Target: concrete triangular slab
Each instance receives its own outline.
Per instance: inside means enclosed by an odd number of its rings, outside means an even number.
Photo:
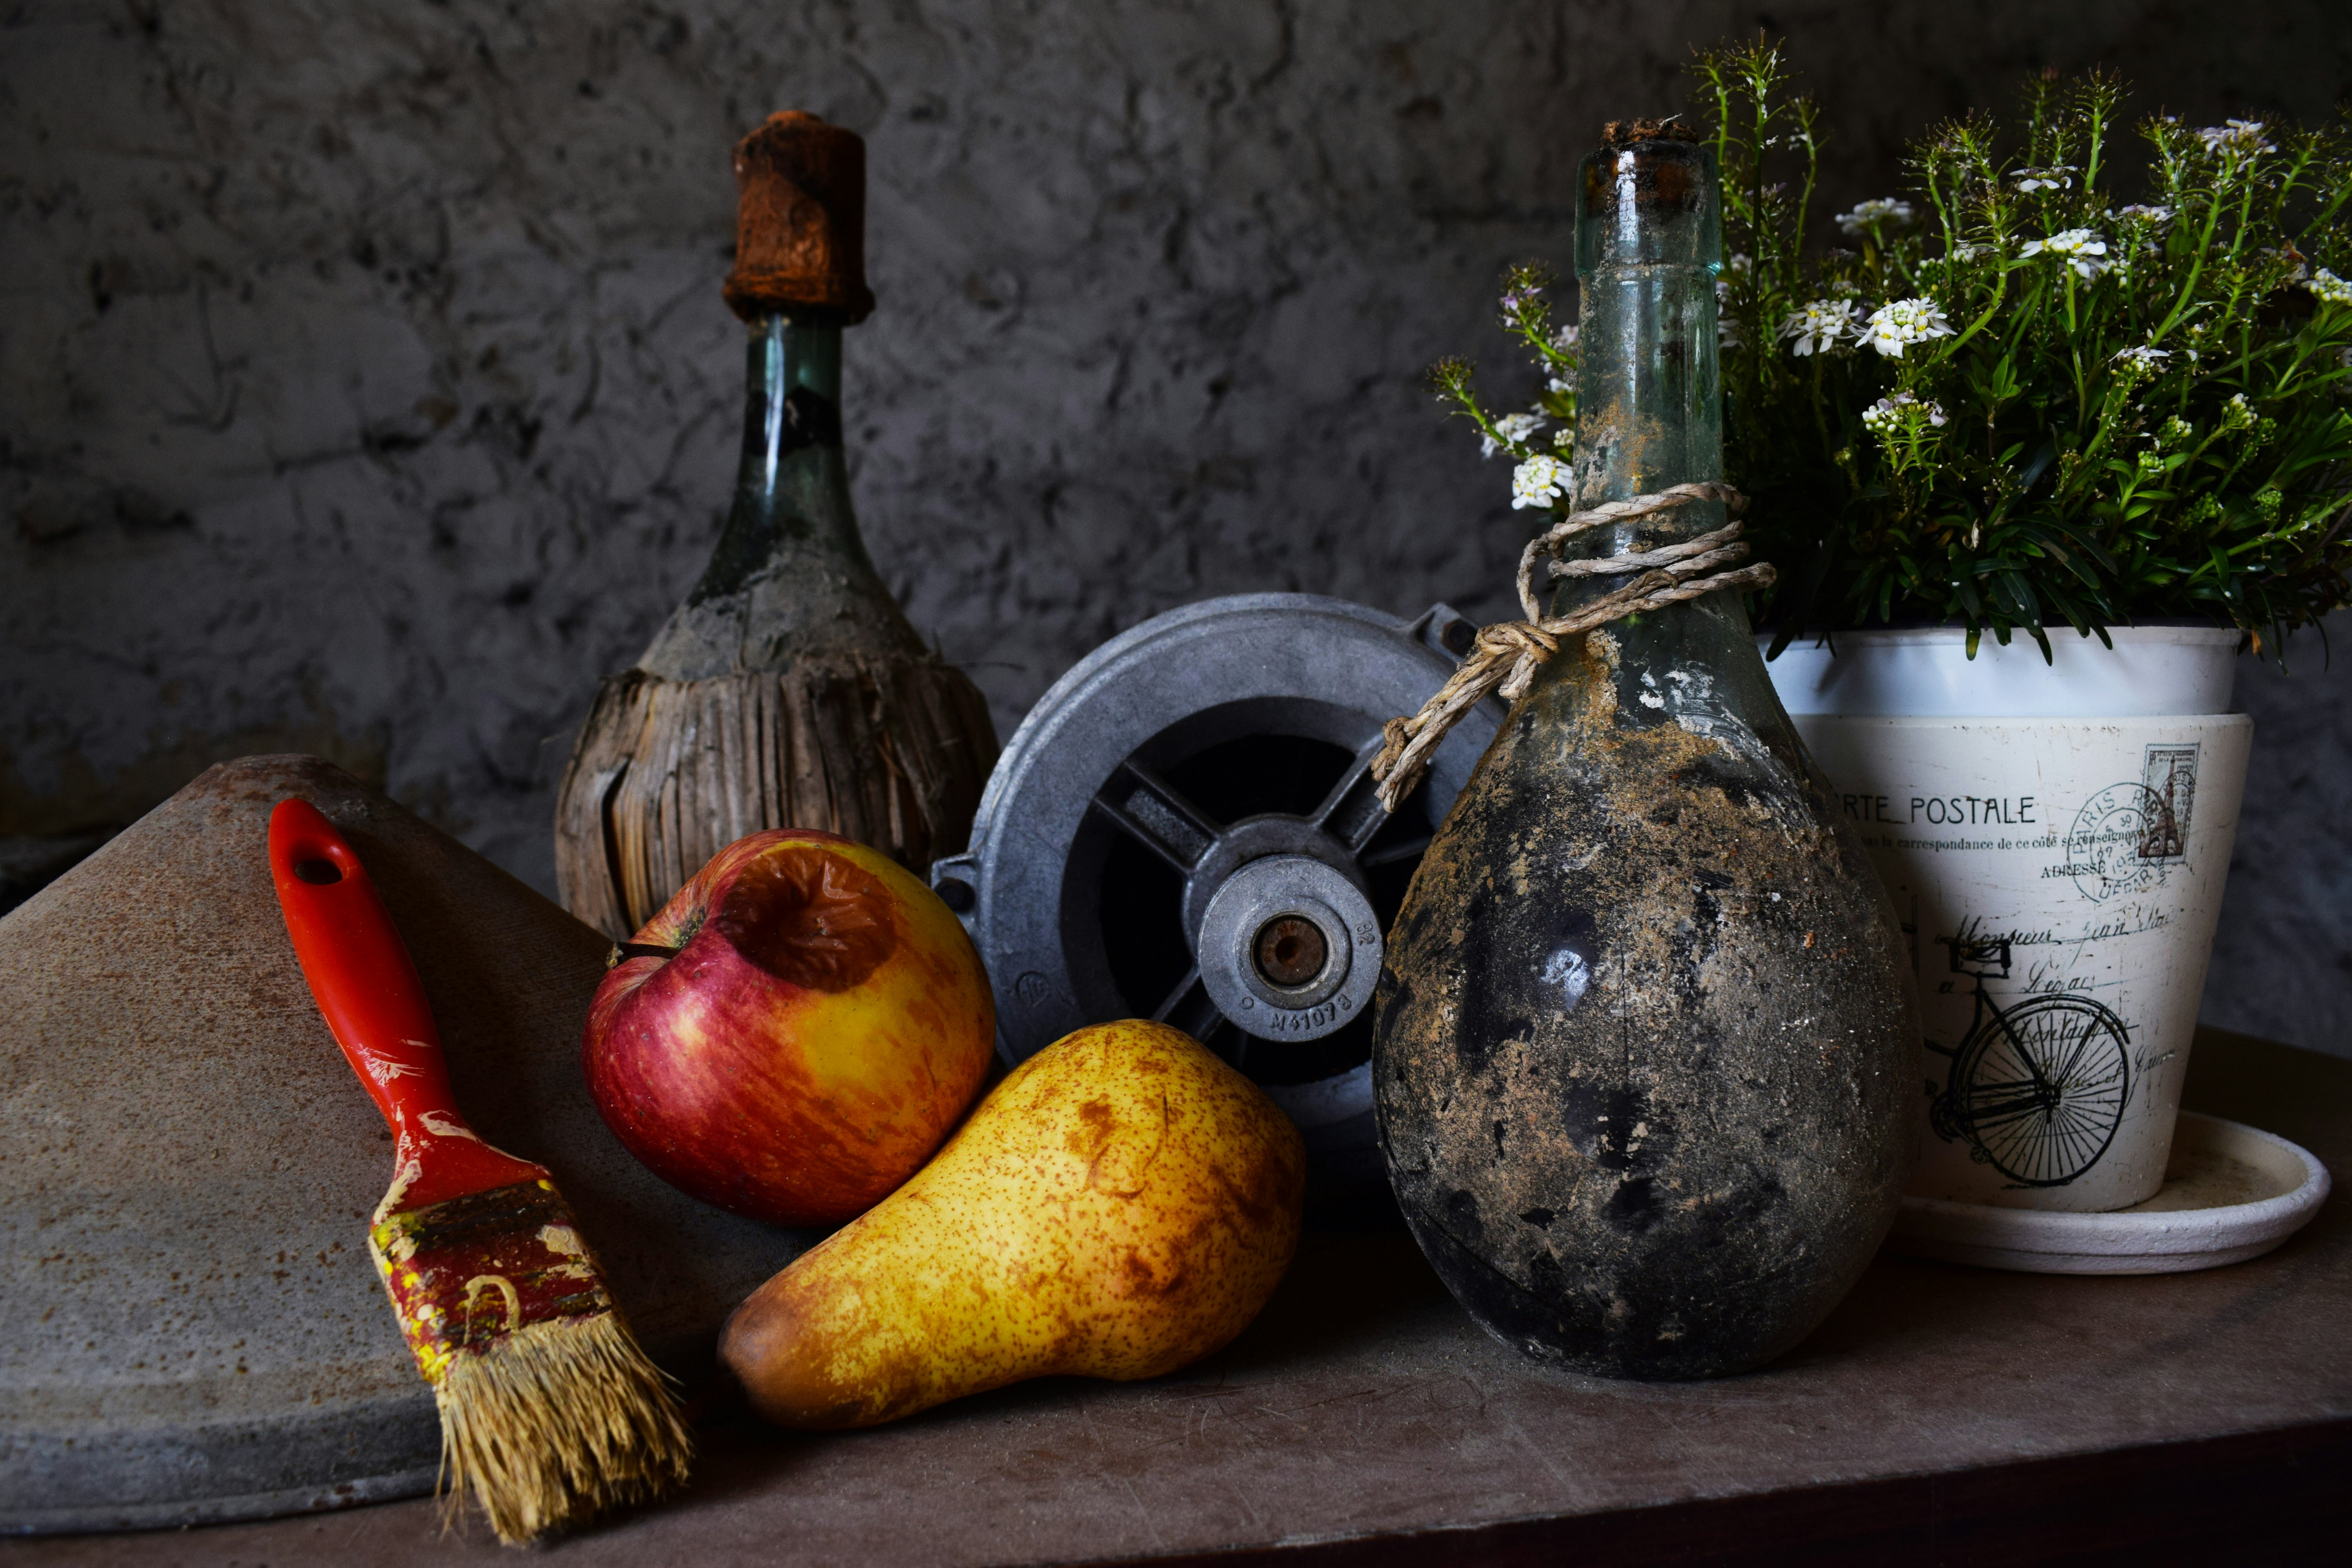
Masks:
[[[489,1142],[551,1168],[647,1351],[684,1378],[701,1374],[725,1313],[813,1239],[725,1215],[666,1186],[628,1155],[598,1118],[579,1069],[581,1026],[609,949],[604,938],[465,847],[323,760],[284,754],[217,765],[0,921],[0,1532],[155,1527],[330,1507],[429,1490],[439,1454],[436,1418],[366,1251],[366,1220],[391,1180],[391,1137],[327,1031],[298,968],[268,875],[265,824],[280,798],[309,798],[343,831],[368,868],[415,957],[441,1028],[460,1106]]]

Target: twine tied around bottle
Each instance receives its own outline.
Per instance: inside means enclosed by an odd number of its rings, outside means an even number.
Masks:
[[[1747,499],[1731,485],[1698,481],[1568,514],[1527,545],[1517,571],[1517,590],[1527,618],[1485,626],[1455,673],[1413,716],[1391,719],[1383,728],[1384,748],[1370,768],[1382,809],[1391,813],[1425,774],[1430,756],[1460,717],[1497,689],[1507,702],[1525,693],[1537,668],[1557,651],[1559,641],[1635,614],[1700,597],[1717,589],[1761,587],[1775,581],[1775,569],[1766,562],[1708,575],[1712,569],[1747,557],[1752,548],[1740,538]],[[1723,529],[1654,550],[1570,561],[1559,558],[1566,542],[1593,529],[1709,500],[1723,503],[1731,519]],[[1633,581],[1561,616],[1542,616],[1535,580],[1537,562],[1548,556],[1550,579],[1642,574]]]

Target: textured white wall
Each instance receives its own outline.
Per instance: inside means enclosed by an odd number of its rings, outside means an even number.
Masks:
[[[2352,89],[2352,37],[2332,4],[1831,5],[1422,3],[750,4],[425,0],[20,0],[0,28],[0,835],[53,833],[134,815],[215,756],[292,744],[344,758],[542,888],[551,787],[596,677],[630,660],[702,563],[731,474],[741,354],[718,290],[732,234],[727,147],[771,108],[811,107],[870,138],[873,321],[849,340],[854,486],[872,548],[916,620],[980,679],[1005,731],[1049,680],[1103,637],[1174,603],[1248,588],[1315,588],[1405,611],[1437,598],[1497,611],[1522,528],[1460,427],[1442,426],[1417,374],[1444,352],[1501,353],[1488,304],[1503,262],[1567,253],[1565,178],[1601,120],[1672,106],[1687,47],[1765,23],[1782,30],[1829,110],[1832,203],[1888,189],[1898,140],[2043,66],[2110,61],[2190,116],[2277,109],[2315,120]],[[2215,1016],[2318,1044],[2352,988],[2339,915],[2347,877],[2344,684],[2299,677],[2273,691],[2263,679],[2258,777],[2215,982]]]

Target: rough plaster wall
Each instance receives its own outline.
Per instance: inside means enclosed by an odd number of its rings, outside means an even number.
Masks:
[[[811,107],[871,139],[871,276],[883,307],[848,346],[855,488],[872,549],[916,620],[975,672],[1006,733],[1038,691],[1098,639],[1170,605],[1242,589],[1314,588],[1409,612],[1434,598],[1496,611],[1522,532],[1496,468],[1434,416],[1416,372],[1444,352],[1499,353],[1487,302],[1504,261],[1567,252],[1566,176],[1601,120],[1675,102],[1685,47],[1769,23],[1826,100],[1832,203],[1889,189],[1900,137],[2007,89],[2027,68],[2107,60],[2192,118],[2256,109],[2317,118],[2352,85],[2352,37],[2333,5],[1819,4],[1610,3],[748,4],[29,0],[0,13],[0,833],[59,833],[133,816],[215,756],[290,744],[342,757],[543,889],[551,789],[596,677],[630,661],[702,563],[732,471],[741,355],[717,289],[732,237],[728,144],[772,107]],[[2351,988],[2336,931],[2351,846],[2302,826],[2343,816],[2345,772],[2313,765],[2300,792],[2255,789],[2215,984],[2218,1016],[2319,1044]],[[2280,698],[2305,760],[2342,755],[2352,730],[2340,682]]]
[[[2201,1012],[2205,1023],[2352,1056],[2352,609],[2330,616],[2325,629],[2330,659],[2317,637],[2298,637],[2291,647],[2287,669],[2242,655],[2236,689],[2237,706],[2255,720],[2246,793]]]

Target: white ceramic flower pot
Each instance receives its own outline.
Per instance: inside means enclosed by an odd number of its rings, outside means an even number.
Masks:
[[[2162,1184],[2242,793],[2252,721],[2229,711],[2238,634],[2223,628],[2115,629],[2113,650],[2065,630],[2052,637],[2054,664],[2024,637],[2003,648],[1988,637],[1972,662],[1956,628],[1845,634],[1829,649],[1792,646],[1769,666],[1784,703],[1888,885],[1910,941],[1927,1034],[1921,1163],[1910,1191],[1917,1197],[2098,1213],[2145,1201]]]

